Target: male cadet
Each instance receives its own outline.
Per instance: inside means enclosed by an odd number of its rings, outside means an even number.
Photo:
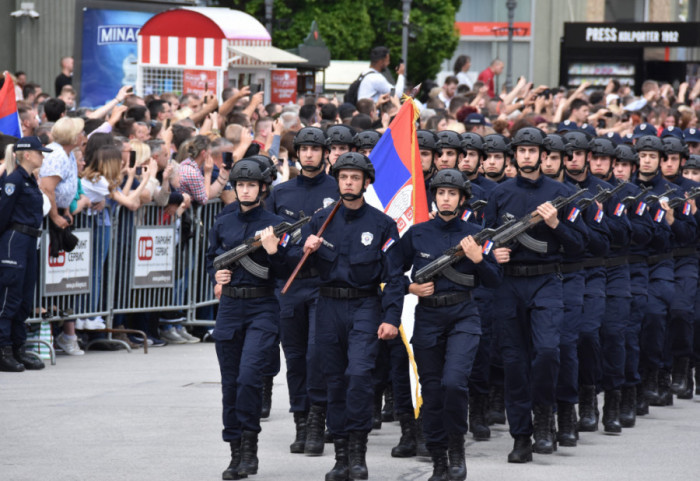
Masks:
[[[694,394],[700,394],[700,387],[695,391],[694,381],[697,386],[700,386],[700,296],[696,295],[694,311],[693,354],[691,358],[691,362],[687,372],[686,391],[677,395],[679,399],[692,399]],[[700,182],[700,156],[691,154],[682,168],[683,177],[696,182]],[[691,204],[693,216],[697,214],[697,208],[696,204]],[[700,280],[699,278],[698,292],[700,292]],[[695,379],[693,376],[693,369],[695,366]]]
[[[697,292],[698,277],[697,236],[689,242],[682,243],[674,241],[673,249],[675,286],[674,293],[667,322],[667,329],[664,365],[659,378],[660,395],[666,400],[666,404],[673,404],[673,394],[679,395],[687,390],[687,372],[693,349],[693,339],[694,305]],[[681,192],[686,193],[692,189],[700,187],[700,184],[681,176],[681,170],[689,155],[684,141],[674,136],[666,136],[663,140],[666,156],[661,163],[661,173],[666,180],[678,186]],[[695,198],[683,204],[683,211],[692,215],[696,221],[700,220],[695,209]],[[672,382],[669,383],[669,370],[672,374]]]
[[[369,155],[376,145],[381,137],[381,134],[375,130],[365,130],[355,135],[354,140],[354,145],[357,151],[358,152],[368,157]]]
[[[339,156],[347,152],[353,151],[354,147],[354,137],[356,134],[355,130],[348,126],[343,124],[329,126],[326,132],[326,142],[328,153],[329,169],[334,164]]]
[[[507,165],[508,159],[511,155],[510,149],[507,138],[500,134],[491,134],[483,137],[483,150],[485,157],[482,162],[484,175],[490,180],[497,183],[502,182],[506,180],[505,171]]]
[[[688,128],[683,131],[683,137],[688,147],[689,153],[691,155],[700,155],[700,129],[694,128]]]
[[[632,244],[629,248],[630,293],[632,297],[630,304],[630,312],[625,329],[625,381],[621,390],[620,423],[623,428],[633,428],[636,422],[637,400],[642,398],[641,389],[637,387],[641,381],[639,373],[640,335],[644,313],[648,300],[649,269],[646,259],[646,252],[650,249],[649,244],[654,238],[657,229],[644,199],[640,197],[641,191],[634,181],[639,164],[639,156],[632,145],[620,144],[615,149],[615,157],[613,165],[613,176],[617,182],[627,182],[624,192],[627,197],[625,204],[628,218],[632,226]]]
[[[474,297],[481,319],[482,336],[479,340],[478,347],[469,381],[469,430],[477,441],[484,441],[490,438],[490,431],[486,417],[489,410],[489,385],[490,355],[493,335],[493,309],[495,290],[482,286],[476,286],[473,291]],[[481,187],[487,197],[497,184],[479,173],[480,164],[485,157],[483,139],[478,133],[468,132],[461,135],[461,145],[464,153],[459,162],[458,169],[473,186]],[[478,214],[474,217],[481,218]]]
[[[683,205],[674,210],[668,208],[667,197],[655,202],[647,202],[656,228],[656,233],[647,253],[647,262],[649,270],[648,302],[644,312],[640,341],[640,369],[642,377],[642,397],[638,396],[637,415],[647,414],[649,404],[662,405],[668,402],[659,395],[659,371],[663,366],[663,359],[666,319],[670,311],[674,288],[674,266],[672,249],[692,242],[696,234],[696,224],[689,212],[683,212]],[[649,135],[640,137],[635,144],[640,164],[637,182],[640,187],[651,186],[653,194],[665,194],[672,185],[664,179],[660,172],[661,161],[665,156],[665,148],[660,138]]]
[[[543,220],[529,231],[527,235],[546,244],[546,252],[536,252],[520,244],[497,250],[494,254],[499,262],[504,263],[504,279],[493,314],[501,322],[500,340],[505,372],[505,398],[510,432],[515,441],[513,450],[508,456],[508,462],[521,463],[532,461],[532,452],[552,454],[554,446],[551,429],[559,360],[559,331],[563,318],[562,285],[559,273],[560,249],[572,253],[582,252],[585,246],[584,235],[572,226],[581,221],[576,206],[568,206],[559,212],[549,201],[559,196],[569,196],[570,188],[540,174],[539,167],[545,153],[543,149],[544,132],[531,126],[518,130],[512,141],[518,174],[515,178],[498,185],[493,189],[486,207],[486,226],[493,227],[501,224],[506,213],[519,218],[536,210]],[[535,438],[534,448],[531,439],[533,430]],[[534,429],[531,414],[534,410]]]
[[[319,282],[318,271],[308,264],[303,268],[286,294],[279,296],[280,306],[280,337],[286,360],[290,407],[296,426],[296,439],[290,446],[290,452],[311,455],[323,454],[326,410],[326,390],[320,367],[316,338],[316,309]],[[325,173],[324,159],[328,146],[324,132],[317,127],[305,127],[294,136],[294,146],[301,165],[301,173],[295,178],[276,186],[266,201],[266,208],[291,223],[298,221],[302,214],[309,216],[335,202],[339,197],[337,184],[333,178]]]
[[[559,181],[563,181],[563,170],[564,166],[563,162],[563,158],[566,153],[566,140],[559,134],[548,134],[544,140],[544,147],[546,154],[542,162],[541,171],[546,176]]]
[[[398,230],[394,221],[384,213],[366,204],[363,195],[366,189],[374,179],[374,169],[368,158],[354,151],[339,156],[332,172],[337,181],[342,203],[332,219],[328,219],[333,208],[329,207],[316,213],[309,224],[302,229],[304,240],[303,249],[313,253],[309,259],[320,274],[320,295],[317,308],[317,340],[328,393],[327,423],[334,442],[336,462],[332,470],[326,474],[326,480],[369,479],[365,458],[368,431],[372,428],[373,372],[380,341],[395,338],[398,334],[406,285],[403,277],[401,249],[395,246],[399,241]],[[327,220],[326,228],[321,237],[314,235]],[[293,248],[297,256],[301,258],[301,244]]]
[[[427,130],[417,130],[417,138],[422,168],[425,184],[426,195],[429,211],[433,203],[432,193],[430,193],[429,184],[431,178],[437,170],[435,163],[438,152],[437,146],[438,138],[434,132]]]

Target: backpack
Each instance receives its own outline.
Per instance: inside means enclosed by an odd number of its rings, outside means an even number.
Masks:
[[[363,74],[359,75],[357,79],[351,83],[346,92],[344,96],[344,102],[349,103],[353,105],[357,105],[358,98],[359,88],[362,81],[366,76],[372,73],[380,73],[373,70],[371,70]]]

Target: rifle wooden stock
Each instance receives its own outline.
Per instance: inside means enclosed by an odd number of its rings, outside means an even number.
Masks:
[[[304,254],[287,281],[281,291],[282,295],[286,294],[287,291],[293,282],[309,256],[311,253],[311,251],[305,251]],[[319,230],[316,234],[317,237],[321,237],[328,225],[335,215],[341,204],[341,199],[339,199],[333,209],[330,213],[328,217]]]

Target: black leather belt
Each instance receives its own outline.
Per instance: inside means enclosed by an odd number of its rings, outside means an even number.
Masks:
[[[311,278],[318,277],[320,273],[314,268],[309,268],[311,269],[305,269],[301,271],[297,274],[296,279],[306,279]]]
[[[274,288],[270,287],[236,287],[225,285],[222,288],[222,294],[228,297],[238,299],[248,299],[266,297],[274,296]]]
[[[628,260],[629,264],[644,263],[648,262],[647,261],[647,257],[646,256],[636,255],[630,255],[629,257],[628,255]]]
[[[320,295],[326,297],[338,299],[349,299],[373,297],[378,296],[378,290],[360,289],[348,287],[320,286]]]
[[[577,272],[582,270],[583,268],[583,262],[580,262],[576,263],[562,263],[561,266],[561,273],[563,274],[567,274]]]
[[[621,256],[619,257],[609,258],[605,260],[605,263],[606,267],[615,267],[625,265],[627,265],[629,260],[627,256]]]
[[[647,264],[650,266],[657,264],[663,261],[672,259],[674,255],[670,252],[665,253],[656,255],[652,255],[647,258]]]
[[[600,267],[604,265],[605,265],[605,259],[603,258],[587,258],[583,260],[583,267],[586,268]]]
[[[40,238],[42,234],[42,230],[40,229],[34,228],[30,226],[18,223],[14,223],[10,225],[9,229],[37,238]]]
[[[449,292],[449,293],[434,295],[423,297],[419,297],[419,304],[428,307],[440,307],[456,305],[472,298],[471,292]]]
[[[560,264],[556,263],[550,263],[552,264],[532,265],[525,264],[513,265],[506,264],[504,267],[504,274],[514,277],[529,277],[559,272],[561,271]]]
[[[673,258],[674,257],[678,257],[693,256],[697,255],[698,251],[695,247],[686,247],[682,248],[677,248],[672,251]]]

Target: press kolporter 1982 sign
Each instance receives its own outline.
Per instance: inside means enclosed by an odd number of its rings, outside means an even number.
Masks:
[[[565,23],[564,42],[567,47],[588,47],[595,46],[616,48],[625,47],[655,47],[678,46],[695,46],[700,45],[700,22],[688,22],[685,23]]]

